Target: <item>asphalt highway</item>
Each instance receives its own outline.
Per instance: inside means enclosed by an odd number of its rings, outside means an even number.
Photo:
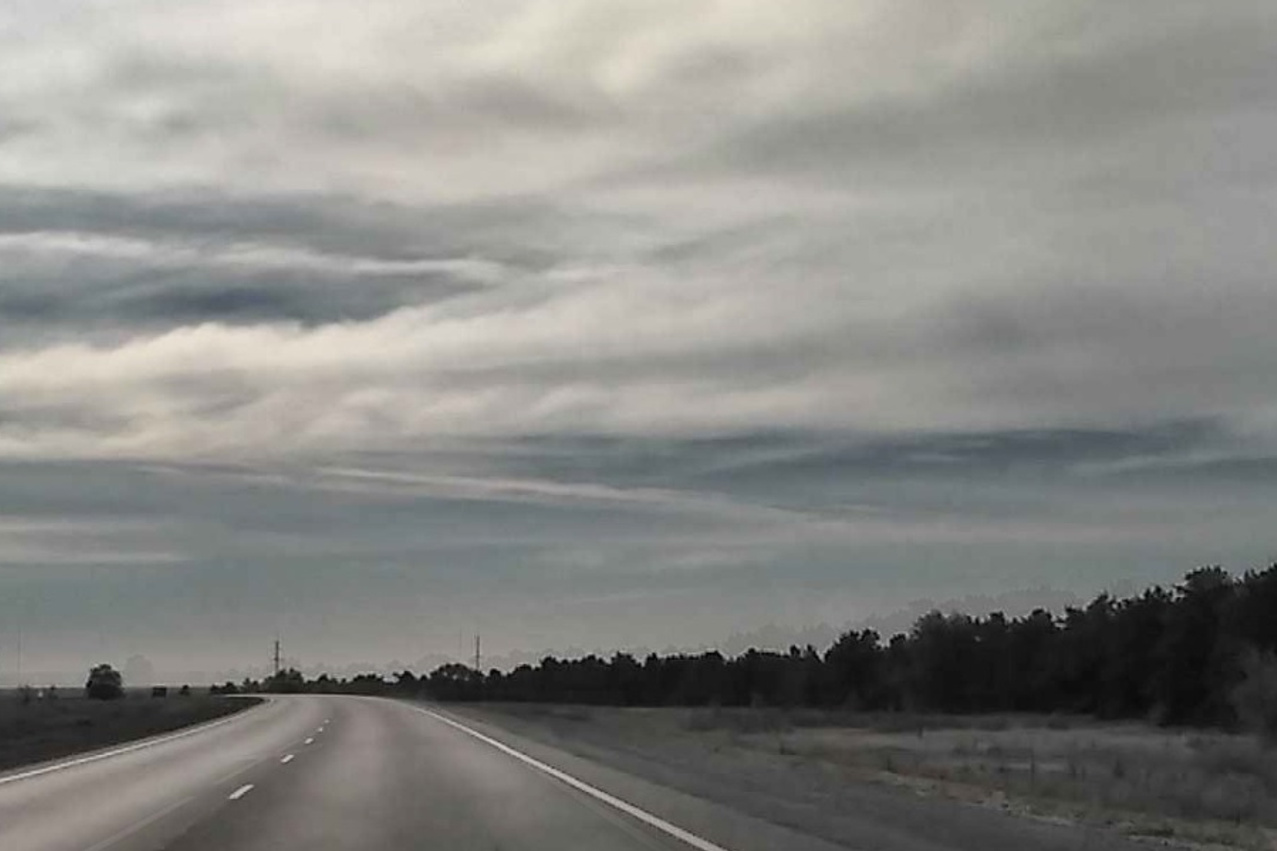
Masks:
[[[801,851],[828,851],[835,846],[796,835],[766,838],[742,816],[740,823],[719,823],[708,837],[703,824],[691,828],[675,823],[676,800],[662,813],[638,805],[555,766],[543,749],[537,757],[438,709],[390,700],[328,696],[285,696],[213,723],[130,745],[0,775],[0,848],[4,851],[236,851],[442,849],[449,851],[569,851],[574,848],[592,851],[748,851],[749,847],[792,847]]]

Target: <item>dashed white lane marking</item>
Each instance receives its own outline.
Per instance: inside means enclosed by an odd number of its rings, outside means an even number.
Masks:
[[[254,707],[206,724],[195,726],[174,734],[149,739],[123,747],[90,755],[8,776],[0,777],[0,785],[3,785],[98,761],[152,747],[198,734],[220,726],[241,720],[257,708]],[[262,706],[269,705],[263,702]]]
[[[706,840],[631,804],[515,749],[499,741],[438,713],[419,707],[410,707],[417,711],[448,725],[596,799],[700,851],[728,851],[723,847]]]
[[[295,754],[289,754],[280,759],[281,764],[287,764],[295,758]]]
[[[325,728],[322,726],[318,728],[316,732],[321,734],[324,732]]]
[[[310,745],[314,742],[314,738],[312,737],[313,738],[308,738],[304,740],[304,744],[306,745]]]
[[[228,799],[233,801],[238,800],[244,796],[254,788],[254,784],[246,784],[237,789],[228,796]]]

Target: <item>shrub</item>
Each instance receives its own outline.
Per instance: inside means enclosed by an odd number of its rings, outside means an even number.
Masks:
[[[91,699],[108,700],[120,699],[124,696],[122,675],[110,665],[104,663],[96,666],[90,670],[85,687],[86,696]]]

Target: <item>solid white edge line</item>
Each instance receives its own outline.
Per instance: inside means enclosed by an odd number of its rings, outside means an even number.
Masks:
[[[436,712],[413,705],[415,710],[450,726],[600,801],[701,851],[729,851],[724,848],[685,830],[629,803],[515,749],[499,741]]]
[[[295,754],[289,754],[280,759],[280,764],[287,764],[291,762],[295,758]]]
[[[233,792],[228,796],[228,800],[236,801],[241,798],[254,788],[254,784],[245,784]]]
[[[89,755],[27,771],[16,774],[0,777],[0,785],[11,783],[99,761],[152,747],[195,735],[242,718],[255,709],[268,705],[271,701],[267,699],[257,707],[251,707],[216,720],[185,729],[179,732],[147,739],[119,748]]]

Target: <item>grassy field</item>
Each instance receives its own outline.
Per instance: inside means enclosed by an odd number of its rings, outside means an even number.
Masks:
[[[561,740],[611,741],[636,752],[697,760],[767,777],[784,777],[784,766],[807,768],[806,777],[824,778],[830,787],[857,781],[901,787],[919,795],[954,799],[1034,817],[1065,821],[1157,839],[1259,849],[1277,849],[1277,753],[1253,738],[1212,732],[1164,729],[1136,723],[1102,723],[1083,718],[1047,716],[978,716],[966,717],[738,709],[623,709],[580,707],[507,706],[489,709],[555,730]],[[811,800],[820,799],[820,789],[812,789]]]
[[[726,735],[740,745],[848,767],[884,782],[903,784],[925,794],[939,794],[1040,815],[1105,821],[1131,833],[1271,849],[1277,826],[1277,754],[1255,738],[1215,732],[1164,729],[1136,723],[1101,723],[1081,718],[993,716],[967,718],[813,713],[740,713],[711,710],[686,714],[683,722],[689,729]]]
[[[53,759],[165,732],[233,713],[252,705],[252,700],[195,695],[184,697],[174,695],[161,699],[151,699],[149,692],[129,691],[123,699],[112,701],[87,700],[79,693],[67,691],[53,700],[35,700],[23,702],[16,691],[0,691],[0,770]]]

